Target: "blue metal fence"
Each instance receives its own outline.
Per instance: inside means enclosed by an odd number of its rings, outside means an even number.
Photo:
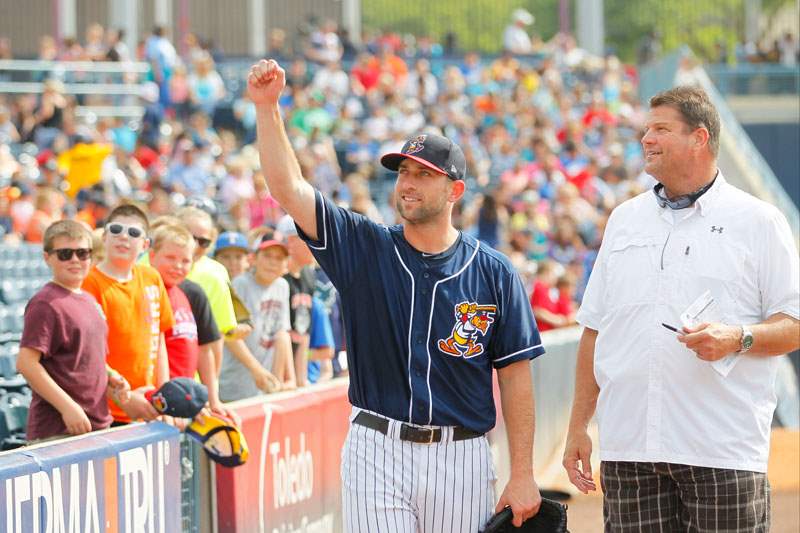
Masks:
[[[742,64],[734,66],[722,64],[710,64],[705,66],[705,70],[721,94],[725,96],[734,95],[776,95],[781,94],[792,95],[800,95],[800,66],[790,67],[777,64]]]

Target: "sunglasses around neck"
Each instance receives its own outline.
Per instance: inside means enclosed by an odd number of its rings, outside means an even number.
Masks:
[[[49,251],[48,254],[55,254],[59,260],[63,262],[71,260],[74,254],[81,261],[85,261],[92,257],[92,249],[88,248],[60,248]]]

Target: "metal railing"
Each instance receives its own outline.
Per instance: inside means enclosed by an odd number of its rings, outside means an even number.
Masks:
[[[707,64],[704,68],[722,96],[737,95],[800,95],[800,67],[796,66],[792,67],[776,64],[763,64],[741,64],[733,66],[722,64]]]
[[[54,79],[63,82],[63,90],[65,94],[77,96],[102,96],[107,102],[93,101],[91,105],[83,105],[83,101],[79,98],[79,104],[76,108],[76,115],[80,117],[106,117],[141,118],[145,108],[138,104],[146,89],[142,82],[147,79],[150,72],[150,64],[141,62],[44,61],[37,60],[0,60],[0,94],[39,94],[45,90],[45,80]]]
[[[800,234],[800,213],[773,171],[734,115],[722,94],[702,67],[697,67],[681,73],[681,79],[690,79],[705,90],[719,113],[722,127],[721,136],[720,168],[727,164],[735,168],[744,181],[743,185],[756,196],[777,206],[787,218],[796,240]],[[642,69],[640,88],[640,97],[645,104],[652,95],[675,85],[683,58],[694,58],[692,51],[687,47],[682,47],[654,64]],[[787,154],[788,158],[796,154]]]

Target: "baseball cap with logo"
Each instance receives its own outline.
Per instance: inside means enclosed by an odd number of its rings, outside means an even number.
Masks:
[[[246,462],[249,456],[249,448],[243,433],[227,418],[220,415],[210,415],[194,420],[185,430],[186,434],[200,442],[209,458],[223,466],[230,467],[240,466]]]
[[[428,133],[415,136],[407,141],[399,153],[387,153],[381,159],[381,164],[386,168],[393,171],[397,171],[403,159],[411,159],[435,171],[446,175],[454,180],[463,180],[466,172],[466,160],[461,148],[451,140],[443,136]]]
[[[206,386],[187,377],[178,377],[166,382],[158,389],[146,392],[145,397],[159,413],[182,418],[194,418],[203,408],[208,400],[208,392]]]
[[[288,249],[286,244],[283,239],[278,239],[271,235],[268,234],[263,236],[261,240],[255,248],[255,251],[260,251],[275,246],[281,247],[284,252],[288,254]]]
[[[240,249],[244,251],[249,251],[247,239],[244,235],[238,232],[228,231],[220,234],[215,244],[214,250],[216,254],[225,249]]]

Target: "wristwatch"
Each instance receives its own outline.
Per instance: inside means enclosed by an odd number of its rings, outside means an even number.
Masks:
[[[752,333],[747,326],[742,325],[741,328],[740,348],[738,352],[739,354],[748,352],[751,348],[754,341]]]

